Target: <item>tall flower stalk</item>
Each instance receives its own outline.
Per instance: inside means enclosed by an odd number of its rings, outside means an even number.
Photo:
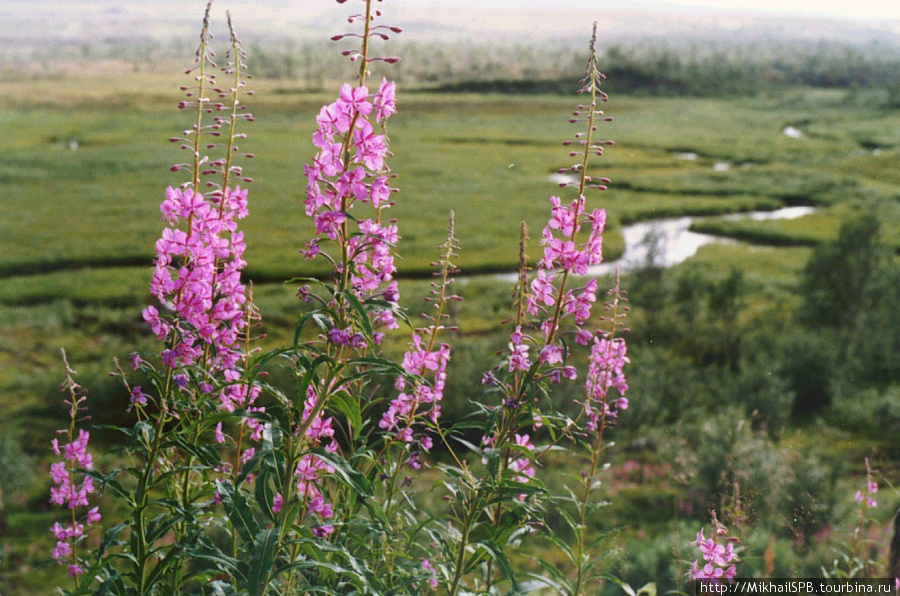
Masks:
[[[538,262],[535,274],[529,278],[525,254],[526,232],[523,225],[518,284],[515,291],[513,326],[500,364],[484,376],[489,396],[501,403],[484,411],[487,417],[481,450],[486,476],[479,480],[465,470],[454,472],[461,481],[451,496],[459,528],[454,547],[454,566],[449,590],[452,595],[462,590],[465,576],[484,561],[483,589],[491,589],[500,578],[515,587],[517,581],[504,552],[531,528],[542,525],[541,495],[546,491],[538,479],[536,466],[549,446],[538,449],[534,444],[541,432],[550,435],[551,447],[566,439],[579,439],[591,455],[591,471],[584,475],[583,499],[577,504],[582,528],[590,509],[587,502],[594,486],[603,446],[603,433],[621,409],[627,408],[622,368],[627,361],[621,323],[624,300],[617,281],[609,302],[608,328],[596,332],[589,326],[598,288],[596,279],[572,283],[602,261],[602,235],[607,217],[603,209],[588,209],[587,190],[603,190],[610,180],[589,175],[590,156],[599,155],[611,141],[595,139],[599,122],[610,121],[597,106],[608,98],[599,86],[603,76],[597,68],[596,25],[585,75],[580,92],[589,96],[589,105],[579,105],[569,122],[586,126],[564,145],[577,147],[569,155],[578,161],[560,172],[577,175],[577,182],[562,184],[576,188],[576,197],[568,202],[557,196],[550,197],[551,216],[541,235],[543,258]],[[585,396],[575,420],[560,413],[561,405],[552,401],[552,386],[578,378],[577,370],[570,360],[573,343],[591,348]],[[578,574],[569,590],[572,594],[585,593],[587,582],[583,529],[573,559]],[[490,537],[473,542],[473,534],[486,534]],[[608,395],[612,386],[620,395]]]
[[[63,458],[51,464],[50,473],[53,485],[50,490],[50,499],[53,504],[69,509],[69,517],[65,523],[54,522],[51,531],[57,541],[51,555],[58,565],[66,564],[69,577],[73,579],[76,591],[80,588],[80,577],[85,571],[84,557],[79,556],[78,548],[90,527],[99,523],[101,519],[98,507],[90,505],[89,498],[95,490],[93,477],[87,474],[93,470],[93,458],[87,449],[90,433],[77,425],[89,419],[84,415],[86,396],[81,387],[75,380],[75,372],[70,366],[64,349],[61,353],[66,377],[61,389],[66,395],[65,403],[69,411],[69,427],[58,432],[66,441],[62,446],[57,438],[51,440],[51,449],[54,455]]]
[[[174,172],[189,171],[189,180],[178,187],[167,187],[160,209],[166,225],[156,245],[155,265],[149,288],[158,303],[144,308],[143,317],[162,346],[158,357],[132,356],[132,368],[148,379],[149,387],[130,384],[119,368],[139,420],[132,435],[131,454],[141,462],[128,471],[137,480],[128,503],[132,510],[127,562],[132,566],[130,574],[139,593],[149,593],[165,585],[176,591],[189,577],[183,562],[188,553],[185,545],[196,541],[201,533],[196,517],[209,515],[204,499],[212,495],[209,476],[228,469],[215,452],[196,447],[202,435],[210,432],[217,413],[244,412],[243,420],[238,423],[237,460],[247,459],[240,446],[245,426],[251,429],[250,437],[260,439],[262,426],[250,416],[260,388],[243,380],[250,347],[245,344],[252,310],[242,278],[245,244],[237,223],[247,215],[247,190],[234,182],[250,183],[234,160],[253,156],[239,152],[237,142],[246,135],[238,132],[238,123],[254,119],[240,102],[246,79],[243,49],[229,18],[230,45],[222,72],[228,83],[220,88],[210,33],[211,0],[206,7],[194,66],[186,71],[194,83],[181,88],[186,97],[177,107],[194,112],[193,123],[182,135],[169,139],[191,155],[188,161],[171,167]],[[118,487],[117,480],[104,478],[105,485]],[[122,577],[110,570],[110,582]],[[222,434],[221,421],[216,428],[216,439]]]

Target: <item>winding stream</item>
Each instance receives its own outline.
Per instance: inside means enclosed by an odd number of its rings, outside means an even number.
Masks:
[[[696,217],[684,217],[654,220],[633,224],[622,228],[626,248],[621,258],[592,267],[588,274],[599,275],[611,273],[618,267],[620,272],[631,271],[646,265],[651,251],[655,253],[653,262],[662,267],[670,267],[683,262],[696,254],[700,247],[714,242],[725,243],[734,243],[738,241],[718,236],[694,232],[689,229]],[[751,219],[756,220],[793,219],[805,216],[813,212],[816,208],[807,206],[795,206],[769,211],[758,211],[731,214],[722,217],[729,220]]]
[[[696,254],[700,247],[714,242],[725,243],[736,243],[736,240],[713,235],[694,232],[689,229],[697,217],[683,216],[685,217],[659,219],[623,226],[622,231],[625,242],[625,251],[621,258],[589,268],[588,276],[597,276],[611,274],[618,268],[619,272],[628,272],[647,265],[650,252],[654,253],[654,263],[663,267],[670,267],[683,262]],[[751,219],[756,220],[793,219],[805,216],[815,211],[816,207],[804,206],[793,206],[770,211],[757,211],[720,216],[729,220]],[[512,282],[516,280],[516,273],[502,273],[494,277]]]

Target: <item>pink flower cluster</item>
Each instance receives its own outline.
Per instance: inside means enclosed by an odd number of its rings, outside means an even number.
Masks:
[[[421,562],[421,566],[423,570],[427,573],[429,577],[428,581],[429,585],[432,590],[436,590],[438,586],[437,571],[431,561],[422,557]]]
[[[441,413],[441,402],[447,377],[446,369],[450,359],[450,346],[442,343],[437,349],[429,350],[428,346],[423,346],[422,336],[417,332],[412,335],[412,341],[403,358],[402,367],[408,374],[416,376],[417,380],[410,383],[403,377],[398,377],[394,387],[401,393],[392,400],[379,423],[379,427],[394,434],[394,440],[410,444],[417,440],[412,429],[418,420],[425,419],[436,425]],[[432,440],[425,435],[417,439],[419,446],[427,452],[433,445]],[[435,325],[425,331],[430,337],[438,331]],[[418,458],[413,458],[409,464],[415,468],[419,468]],[[431,383],[425,376],[431,375]]]
[[[544,247],[544,256],[540,266],[547,270],[557,268],[580,275],[586,275],[590,266],[599,264],[602,260],[602,234],[606,219],[605,209],[596,209],[585,216],[586,200],[583,194],[577,199],[573,200],[569,205],[563,205],[559,197],[550,197],[552,216],[543,231],[541,243]],[[588,239],[582,244],[575,244],[575,236],[581,229],[583,224],[591,224]]]
[[[245,248],[242,232],[237,230],[237,221],[247,216],[247,189],[226,188],[224,192],[213,192],[206,196],[193,190],[169,187],[160,208],[168,224],[156,244],[155,270],[151,280],[151,292],[169,313],[163,316],[154,305],[143,310],[143,317],[150,325],[158,340],[170,342],[162,354],[163,363],[172,368],[202,364],[211,372],[234,370],[241,356],[239,345],[241,333],[245,326],[244,310],[247,300],[240,273],[247,263],[242,259]],[[252,403],[254,395],[242,385],[230,384],[221,396],[223,408],[230,410]]]
[[[320,487],[324,474],[335,472],[333,468],[320,458],[313,454],[306,454],[301,458],[294,472],[297,483],[297,494],[307,506],[307,513],[316,515],[321,520],[330,519],[333,515],[332,506],[326,502]],[[302,418],[302,424],[308,425],[305,434],[310,446],[319,446],[328,441],[324,448],[331,453],[338,451],[338,444],[333,440],[334,432],[331,417],[326,418],[320,410],[311,418],[318,400],[314,387],[309,385]],[[326,524],[313,528],[313,533],[320,537],[330,534],[333,530],[333,526]],[[282,502],[282,498],[279,494],[276,504],[280,510]]]
[[[867,508],[873,508],[877,507],[877,501],[873,498],[878,489],[877,483],[869,478],[867,478],[865,491],[856,491],[854,498],[856,502],[861,504],[865,501]]]
[[[309,259],[321,254],[320,241],[326,240],[337,244],[347,261],[335,263],[337,272],[343,274],[346,266],[350,285],[360,298],[374,296],[383,284],[390,283],[396,270],[392,250],[399,238],[396,225],[383,223],[380,218],[382,211],[391,206],[387,171],[384,160],[388,153],[387,136],[376,132],[374,124],[383,124],[395,111],[395,84],[383,79],[377,92],[371,96],[368,87],[343,85],[336,101],[323,107],[317,117],[317,128],[312,140],[319,151],[311,163],[304,167],[307,183],[305,203],[306,215],[314,219],[317,236],[301,251]],[[349,218],[348,213],[357,202],[370,205],[375,211],[375,218]],[[375,316],[376,325],[385,328],[397,327],[390,308],[383,310]],[[381,297],[390,304],[395,304],[398,298],[396,283],[381,290]],[[356,221],[356,226],[351,228],[350,223]],[[375,339],[380,342],[381,333]]]
[[[692,544],[698,547],[705,562],[701,568],[699,561],[695,560],[689,568],[688,575],[690,579],[733,580],[736,575],[736,568],[734,564],[738,559],[734,548],[735,538],[724,538],[724,544],[717,542],[720,536],[724,537],[728,530],[717,521],[713,537],[705,538],[702,528],[698,533],[696,539]]]
[[[514,479],[520,483],[526,483],[535,476],[535,470],[532,464],[532,459],[527,454],[514,459],[509,465],[509,469],[514,472]],[[531,442],[528,434],[515,434],[514,439],[517,446],[531,453],[534,451],[534,446]]]
[[[538,361],[543,365],[563,364],[567,355],[566,347],[556,338],[563,318],[571,317],[576,325],[575,340],[582,345],[588,345],[593,337],[592,332],[580,328],[590,318],[598,287],[595,279],[589,279],[581,288],[572,289],[558,288],[558,280],[571,274],[586,275],[589,267],[602,262],[602,235],[606,218],[605,211],[599,208],[586,215],[586,200],[583,194],[566,206],[558,197],[551,197],[551,217],[543,231],[541,243],[544,247],[544,258],[539,262],[537,274],[531,282],[525,306],[529,315],[542,317],[541,329],[544,339],[539,345]],[[521,334],[521,328],[517,327],[510,337],[509,350],[509,371],[526,371],[533,365],[528,356],[529,348],[522,340],[534,340]],[[576,375],[574,367],[565,366],[552,369],[549,376],[556,383],[562,378],[574,379]],[[585,243],[575,244],[576,236],[586,224],[591,228]]]
[[[584,406],[588,421],[585,427],[590,431],[596,431],[601,420],[616,419],[619,410],[628,409],[628,401],[625,395],[628,387],[623,370],[629,359],[626,355],[627,347],[624,339],[620,337],[610,339],[597,334],[592,345],[586,384],[586,398]],[[608,398],[609,389],[615,389],[620,396],[613,401]]]
[[[98,507],[92,507],[86,513],[83,524],[76,521],[75,509],[89,507],[88,495],[94,492],[93,478],[85,475],[80,484],[75,479],[77,469],[88,471],[93,470],[93,456],[86,450],[90,436],[88,431],[79,428],[78,437],[73,439],[70,435],[70,441],[61,448],[57,438],[51,441],[52,452],[58,456],[62,455],[64,460],[51,463],[50,474],[53,485],[50,489],[50,499],[53,504],[67,507],[73,512],[71,524],[65,525],[55,523],[50,529],[57,541],[52,553],[53,559],[62,564],[64,559],[70,559],[68,570],[70,577],[81,574],[83,570],[72,557],[74,544],[85,534],[85,525],[90,526],[98,523],[101,519]]]

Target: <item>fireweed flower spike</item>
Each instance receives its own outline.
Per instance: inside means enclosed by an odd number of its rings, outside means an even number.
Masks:
[[[604,185],[591,183],[595,180],[587,174],[590,156],[602,154],[603,147],[612,141],[595,142],[594,138],[598,122],[612,120],[597,109],[598,103],[609,99],[599,86],[604,77],[597,68],[596,29],[590,47],[590,56],[579,93],[590,95],[590,106],[579,105],[571,122],[575,124],[586,124],[587,131],[576,133],[576,141],[567,141],[564,145],[579,144],[582,151],[569,153],[571,157],[580,156],[580,161],[563,170],[578,175],[578,183],[570,183],[578,189],[576,198],[568,202],[554,195],[550,198],[551,216],[541,235],[543,258],[538,262],[536,274],[529,283],[523,277],[518,286],[516,324],[510,335],[507,364],[508,372],[513,374],[511,382],[505,385],[506,397],[520,404],[523,400],[524,378],[548,379],[553,383],[576,378],[575,368],[566,365],[569,353],[568,343],[561,341],[565,322],[571,319],[574,328],[569,332],[577,344],[588,345],[593,341],[593,333],[583,327],[590,319],[598,288],[596,280],[590,279],[578,288],[568,288],[568,281],[574,276],[586,275],[589,267],[602,262],[602,235],[606,220],[604,209],[588,209],[586,193],[588,189],[605,189]],[[531,335],[523,332],[525,314],[537,319],[537,334]]]
[[[353,408],[364,409],[365,373],[359,373],[346,383],[337,372],[361,365],[350,363],[355,359],[375,358],[387,330],[397,328],[399,294],[395,276],[394,247],[399,239],[397,223],[386,218],[386,212],[393,205],[387,131],[387,120],[396,112],[395,85],[384,78],[373,89],[367,86],[371,62],[397,60],[372,57],[370,44],[373,38],[386,39],[400,29],[375,24],[380,12],[373,9],[373,1],[364,1],[364,12],[349,16],[349,23],[362,23],[362,32],[337,35],[332,40],[359,39],[361,48],[342,52],[359,65],[357,82],[340,86],[335,100],[319,110],[312,142],[318,150],[311,163],[304,166],[305,184],[304,210],[315,226],[315,236],[300,252],[306,259],[325,258],[332,267],[331,280],[319,284],[326,296],[318,296],[308,285],[300,288],[299,295],[323,306],[314,317],[322,333],[302,347],[303,351],[316,354],[316,365],[298,357],[295,365],[315,379],[305,378],[305,402],[294,426],[294,443],[304,450],[293,469],[294,485],[279,498],[279,510],[285,511],[295,496],[301,504],[300,524],[310,526],[314,536],[336,541],[343,524],[333,522],[339,490],[330,479],[336,470],[321,453],[339,455],[342,448],[334,437],[342,430],[331,414],[338,394],[340,402],[354,401]],[[418,407],[394,405],[394,414],[382,420],[381,428],[405,445],[413,439],[412,425]],[[361,420],[347,420],[349,436],[360,432]],[[427,391],[415,386],[416,399]]]
[[[575,192],[550,198],[550,217],[540,236],[543,257],[529,275],[523,230],[513,320],[497,367],[486,375],[481,445],[471,436],[474,417],[445,428],[440,414],[451,352],[440,334],[454,330],[448,322],[457,247],[452,217],[423,324],[414,329],[400,362],[386,357],[385,333],[401,320],[394,253],[400,230],[389,216],[393,194],[387,122],[397,112],[395,83],[368,72],[373,63],[398,60],[373,56],[372,46],[400,31],[380,23],[376,0],[362,0],[364,9],[348,19],[362,31],[335,36],[356,40],[360,47],[343,51],[359,67],[357,80],[336,90],[336,98],[318,113],[312,141],[317,154],[305,168],[304,209],[317,233],[302,251],[307,258],[325,258],[333,268],[328,280],[306,279],[298,293],[314,305],[300,316],[292,344],[255,357],[251,347],[258,314],[242,278],[245,245],[237,223],[247,215],[247,178],[236,161],[241,156],[237,123],[252,120],[238,100],[244,86],[244,55],[229,20],[232,46],[222,69],[229,83],[219,87],[210,40],[208,3],[191,83],[180,106],[194,116],[193,125],[175,139],[190,155],[172,170],[191,175],[181,186],[168,188],[160,209],[166,225],[158,241],[151,290],[156,300],[142,315],[162,345],[158,357],[132,356],[130,364],[141,380],[129,382],[116,362],[136,424],[122,431],[128,437],[124,469],[101,475],[93,471],[86,430],[76,428],[82,396],[66,365],[72,423],[52,445],[60,459],[51,469],[53,502],[71,511],[71,518],[54,526],[54,559],[67,564],[81,593],[96,579],[99,592],[150,594],[211,590],[232,593],[417,593],[434,588],[442,593],[520,591],[507,554],[524,536],[545,526],[542,499],[548,498],[538,474],[545,436],[578,442],[591,458],[591,472],[583,471],[584,500],[570,491],[565,507],[579,543],[564,546],[578,574],[556,574],[568,594],[586,594],[596,578],[585,537],[606,429],[624,407],[626,348],[620,336],[624,298],[616,281],[599,331],[591,317],[599,286],[594,279],[573,280],[601,261],[605,212],[588,205],[587,193],[607,182],[587,175],[588,160],[610,142],[593,140],[601,113],[595,32],[582,92],[590,96],[590,106],[577,108],[574,121],[588,128],[576,135]],[[421,468],[436,439],[445,444],[454,463],[434,462],[443,473],[447,514],[435,517],[417,511],[416,482],[406,473]],[[102,539],[98,564],[87,568],[76,550],[87,528],[100,522],[99,510],[90,503],[95,481],[128,512]],[[577,378],[571,351],[579,346],[590,352],[583,400],[574,421],[559,412],[553,385]],[[257,381],[280,361],[293,384]],[[460,444],[477,454],[468,460],[453,451]],[[731,556],[707,547],[715,561]],[[268,411],[256,401],[265,389]]]
[[[392,440],[408,444],[417,444],[423,451],[429,451],[434,444],[429,436],[415,436],[413,426],[418,423],[433,426],[438,424],[441,412],[441,402],[447,377],[447,368],[450,358],[450,347],[446,344],[438,344],[437,335],[445,328],[443,321],[449,317],[445,312],[449,302],[461,298],[450,293],[450,287],[453,281],[452,275],[458,271],[453,263],[458,247],[455,232],[454,215],[451,211],[447,240],[442,247],[441,259],[432,265],[439,268],[433,275],[440,280],[431,284],[430,296],[425,299],[435,308],[435,313],[422,315],[431,323],[426,327],[414,329],[409,348],[403,357],[402,367],[409,377],[398,377],[395,388],[401,393],[390,402],[379,423],[379,427],[390,433],[395,433]],[[421,465],[415,451],[409,461],[411,467],[418,469]]]
[[[571,342],[563,341],[564,335],[571,335],[574,343],[592,347],[591,366],[588,372],[587,387],[594,400],[604,399],[611,378],[623,393],[626,387],[620,366],[627,362],[624,339],[608,337],[608,333],[596,333],[584,327],[590,320],[598,289],[596,279],[589,279],[579,287],[568,288],[570,278],[587,274],[588,268],[602,262],[602,238],[606,217],[604,209],[589,209],[585,193],[589,188],[604,190],[605,185],[591,184],[594,179],[587,174],[590,156],[602,154],[603,147],[612,141],[595,142],[594,138],[598,123],[610,120],[596,106],[609,98],[599,88],[604,76],[598,71],[595,27],[590,46],[590,55],[579,93],[590,95],[590,106],[579,105],[571,122],[575,124],[586,124],[587,131],[576,133],[574,142],[582,147],[580,152],[571,152],[570,156],[580,156],[580,161],[564,170],[578,175],[577,198],[567,202],[556,196],[550,198],[551,216],[541,235],[543,258],[538,262],[536,273],[529,283],[525,276],[524,251],[520,266],[521,273],[516,296],[516,322],[509,339],[503,379],[500,384],[507,407],[524,405],[530,410],[536,427],[541,427],[543,420],[533,398],[528,398],[530,383],[547,381],[553,384],[577,377],[576,369],[568,363]],[[584,413],[588,414],[588,431],[597,430],[595,409],[586,404]],[[509,441],[515,433],[502,422],[496,436]],[[610,359],[617,359],[619,365],[616,374],[604,373]],[[535,333],[526,333],[526,315],[535,318]],[[607,410],[609,417],[614,416],[614,410]]]
[[[383,29],[398,33],[400,29],[373,25],[380,12],[372,10],[372,2],[366,2],[365,14],[352,15],[348,21],[364,20],[363,34],[351,33],[335,36],[334,40],[357,38],[362,39],[362,49],[344,52],[354,61],[361,61],[357,85],[343,84],[335,102],[323,107],[317,117],[317,129],[313,136],[313,143],[319,150],[311,163],[304,167],[307,182],[305,202],[306,215],[314,219],[316,236],[302,252],[308,259],[322,255],[334,263],[340,291],[351,291],[358,300],[381,298],[388,306],[375,312],[373,318],[376,328],[395,328],[396,322],[392,313],[399,298],[393,278],[395,271],[393,247],[399,239],[397,225],[383,219],[384,212],[391,207],[390,194],[395,191],[389,185],[391,174],[384,160],[389,156],[386,126],[388,118],[396,112],[394,83],[383,78],[374,93],[366,85],[369,64],[382,58],[369,57],[369,43],[373,37],[388,39]],[[348,346],[356,331],[345,317],[339,316],[329,337],[336,344]],[[324,244],[335,244],[339,258],[321,253]],[[355,207],[367,210],[367,214],[348,219],[348,213]],[[373,339],[379,344],[382,336],[380,332]]]
[[[191,169],[191,180],[178,188],[168,187],[160,209],[167,226],[156,244],[155,268],[150,287],[160,306],[147,306],[142,316],[159,340],[166,343],[161,362],[171,371],[199,364],[209,375],[221,374],[226,384],[219,395],[220,407],[228,411],[252,405],[255,391],[234,382],[240,375],[238,366],[242,358],[241,342],[246,324],[247,295],[240,274],[246,265],[243,256],[246,245],[236,223],[247,216],[247,189],[231,183],[236,179],[250,182],[234,162],[235,156],[253,157],[239,152],[237,140],[246,136],[235,131],[238,120],[252,121],[238,98],[245,85],[244,54],[230,21],[231,47],[224,73],[232,78],[227,91],[217,87],[213,54],[209,46],[209,3],[207,10],[195,67],[187,72],[194,73],[195,86],[185,87],[186,99],[179,104],[180,109],[194,108],[197,120],[184,136],[171,139],[193,155],[193,164],[175,165],[174,170]],[[204,155],[207,149],[223,153],[221,159]],[[228,103],[213,101],[217,97]]]
[[[859,507],[859,512],[856,526],[854,529],[854,536],[853,543],[850,555],[850,560],[854,565],[858,562],[857,558],[860,554],[863,531],[867,518],[868,510],[877,507],[877,502],[874,496],[878,490],[878,485],[873,479],[873,472],[870,465],[869,459],[865,457],[865,465],[866,471],[865,486],[860,490],[855,493],[854,498]],[[862,561],[863,565],[867,569],[869,565],[869,561]]]
[[[460,521],[459,540],[455,546],[456,565],[452,572],[450,595],[460,592],[464,571],[485,558],[485,579],[489,590],[496,580],[495,571],[508,575],[489,553],[476,547],[474,555],[467,554],[469,536],[486,511],[494,535],[502,536],[509,518],[540,522],[539,501],[543,489],[537,480],[536,463],[547,450],[535,446],[540,431],[548,426],[556,444],[564,438],[579,439],[592,458],[591,473],[583,473],[584,488],[583,499],[572,498],[572,503],[580,512],[581,524],[572,524],[579,541],[575,548],[565,547],[579,573],[567,588],[573,594],[585,594],[592,580],[584,533],[588,514],[593,511],[589,497],[595,487],[602,447],[603,429],[610,424],[618,409],[628,407],[623,395],[614,400],[606,398],[611,387],[623,394],[626,389],[622,367],[627,362],[624,339],[620,337],[624,298],[617,285],[606,308],[613,312],[602,319],[610,328],[596,332],[591,322],[593,306],[597,299],[598,285],[596,279],[587,279],[576,285],[571,282],[602,261],[602,236],[607,218],[604,210],[588,206],[588,190],[605,190],[608,180],[587,175],[591,155],[599,155],[611,141],[596,141],[598,123],[609,120],[597,106],[608,98],[599,86],[604,76],[598,71],[595,28],[584,78],[579,93],[589,96],[589,105],[579,105],[571,122],[585,128],[564,145],[581,147],[568,155],[579,158],[576,163],[562,171],[576,175],[575,198],[550,197],[550,217],[539,238],[544,251],[533,276],[528,275],[525,254],[527,233],[523,225],[518,281],[515,291],[513,320],[506,348],[501,354],[501,363],[483,377],[488,392],[500,397],[500,404],[484,411],[489,412],[481,449],[489,480],[468,482],[467,490],[458,490],[454,508]],[[578,378],[570,357],[575,344],[592,348],[586,384],[587,394],[576,421],[557,414],[560,405],[553,403],[553,385]],[[513,494],[514,499],[494,499],[489,507],[479,510],[480,494],[489,494],[507,483],[502,490]]]
[[[75,579],[76,587],[79,581],[77,577],[85,572],[84,565],[77,551],[78,544],[84,539],[87,529],[99,523],[101,519],[98,507],[91,507],[88,498],[95,490],[92,477],[84,473],[93,471],[93,459],[87,448],[90,435],[88,431],[76,428],[78,423],[87,420],[84,416],[86,396],[75,380],[75,371],[70,368],[64,349],[62,355],[65,370],[65,380],[61,388],[67,395],[65,402],[69,409],[70,421],[68,429],[58,431],[59,435],[64,436],[66,443],[61,446],[59,439],[52,439],[51,451],[62,459],[51,464],[50,473],[52,484],[50,491],[50,500],[53,504],[67,508],[71,513],[66,523],[54,523],[50,530],[57,541],[51,555],[58,565],[66,564],[69,576]]]
[[[736,576],[736,566],[733,564],[739,560],[735,550],[737,539],[733,537],[726,537],[727,528],[713,516],[714,529],[711,536],[705,538],[702,527],[698,533],[695,541],[691,543],[699,549],[703,562],[697,560],[693,561],[687,573],[689,579],[695,580],[699,579],[721,581],[732,581]]]
[[[385,211],[391,207],[390,171],[385,161],[389,154],[386,130],[387,119],[396,112],[394,84],[383,79],[374,93],[366,86],[369,64],[378,59],[370,57],[370,38],[387,36],[374,23],[380,12],[373,10],[371,1],[365,1],[365,14],[354,14],[347,20],[351,23],[363,21],[363,32],[333,36],[333,41],[350,38],[361,39],[361,49],[343,52],[354,62],[360,61],[357,84],[342,84],[335,101],[323,107],[316,118],[317,127],[312,140],[318,151],[311,163],[304,166],[306,185],[304,202],[306,215],[313,219],[317,235],[300,252],[306,259],[325,258],[333,267],[333,286],[328,288],[329,299],[322,301],[328,314],[319,341],[336,367],[353,355],[362,356],[382,342],[385,330],[399,327],[395,317],[399,299],[393,249],[399,238],[397,224],[384,218]],[[332,394],[345,388],[333,382],[309,389],[307,406],[300,426],[302,433],[310,433]],[[298,293],[313,300],[314,295],[307,285]],[[351,218],[350,211],[360,212]],[[307,494],[305,483],[301,495]],[[306,437],[314,442],[317,437]]]
[[[156,259],[149,289],[158,302],[145,308],[142,316],[163,346],[159,358],[161,367],[137,356],[131,365],[145,374],[150,384],[127,386],[144,431],[131,447],[142,463],[128,470],[137,480],[132,500],[130,555],[138,593],[150,593],[162,581],[177,585],[182,575],[180,542],[193,540],[191,523],[184,519],[171,525],[174,546],[146,529],[149,518],[162,508],[155,495],[162,484],[169,499],[194,514],[204,507],[197,504],[201,497],[212,496],[212,479],[230,468],[195,448],[205,431],[217,441],[227,441],[221,424],[213,430],[204,418],[217,412],[252,411],[260,388],[243,380],[249,352],[250,326],[255,314],[242,279],[245,244],[237,222],[247,216],[247,189],[239,184],[250,182],[235,159],[253,157],[240,152],[237,142],[245,136],[237,131],[238,122],[254,120],[239,100],[246,85],[244,54],[229,17],[230,47],[221,70],[228,82],[220,88],[211,44],[209,1],[203,23],[194,67],[186,71],[193,83],[182,87],[185,97],[178,108],[194,112],[193,124],[180,136],[169,139],[191,155],[187,163],[174,165],[172,171],[189,171],[190,179],[178,187],[167,187],[160,209],[166,226],[156,244]],[[241,446],[245,426],[251,429],[251,438],[259,438],[263,428],[253,419],[247,418],[238,425],[239,435],[233,441],[235,462],[246,463],[254,452]],[[169,561],[164,569],[158,565],[161,558]]]

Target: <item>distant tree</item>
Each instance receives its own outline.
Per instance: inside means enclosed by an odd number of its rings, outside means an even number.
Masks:
[[[865,307],[868,287],[882,261],[884,251],[879,239],[880,223],[873,214],[865,214],[845,222],[841,227],[838,239],[818,246],[805,268],[801,285],[803,300],[801,320],[811,326],[824,326],[845,330],[852,328]]]
[[[900,308],[900,267],[890,258],[880,238],[880,224],[875,214],[867,213],[845,222],[841,227],[837,240],[820,245],[814,252],[804,271],[800,289],[802,296],[800,318],[808,331],[795,337],[785,345],[790,347],[785,353],[797,398],[795,410],[802,413],[812,412],[836,399],[854,398],[861,387],[886,386],[900,382],[900,326],[896,322],[896,314]]]
[[[867,287],[864,299],[865,305],[856,322],[856,326],[848,343],[848,364],[853,374],[859,381],[884,388],[892,384],[900,384],[900,324],[896,323],[900,307],[900,266],[886,260],[873,277]]]

